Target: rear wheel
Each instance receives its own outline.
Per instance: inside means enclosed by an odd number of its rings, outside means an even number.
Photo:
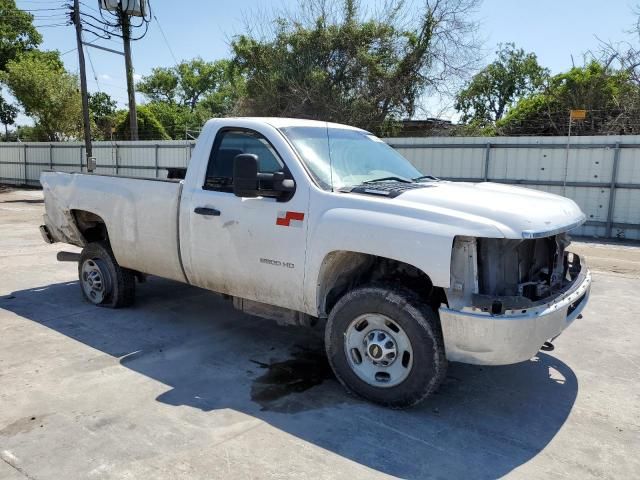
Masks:
[[[340,299],[332,310],[328,320],[325,336],[325,343],[330,363],[339,381],[350,391],[371,401],[394,408],[404,408],[416,404],[435,391],[445,376],[447,364],[437,314],[411,291],[383,286],[369,286],[353,290]]]
[[[78,267],[79,277],[82,294],[86,300],[95,305],[112,308],[117,308],[129,306],[135,301],[135,276],[133,271],[121,267],[117,262],[109,246],[101,242],[94,242],[88,244],[82,251]]]

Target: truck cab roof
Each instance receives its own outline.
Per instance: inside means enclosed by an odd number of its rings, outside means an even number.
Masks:
[[[294,118],[270,117],[225,117],[223,118],[215,118],[208,121],[207,124],[220,124],[228,126],[235,121],[240,121],[243,123],[251,123],[262,124],[266,123],[276,128],[299,127],[323,127],[336,128],[348,130],[365,131],[355,127],[337,123],[306,119]]]

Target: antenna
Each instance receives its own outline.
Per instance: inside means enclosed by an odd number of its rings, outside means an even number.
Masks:
[[[333,172],[332,161],[331,148],[329,132],[328,122],[325,121],[326,134],[327,138],[327,142],[329,158],[330,176],[330,183],[331,191],[334,192]]]

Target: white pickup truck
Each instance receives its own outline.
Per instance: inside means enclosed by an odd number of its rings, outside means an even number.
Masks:
[[[229,118],[209,120],[198,139],[184,179],[148,179],[77,173],[45,172],[41,176],[46,208],[42,233],[47,242],[64,242],[83,247],[78,266],[83,297],[98,306],[123,307],[133,303],[136,281],[149,274],[191,284],[229,296],[236,308],[283,323],[324,326],[326,351],[334,372],[347,389],[374,402],[397,408],[413,405],[434,391],[446,374],[447,360],[486,365],[510,364],[530,359],[546,341],[555,338],[580,314],[588,300],[591,276],[580,257],[565,250],[570,241],[566,232],[584,222],[585,216],[573,201],[549,193],[492,183],[453,183],[422,174],[392,148],[368,132],[344,125],[286,118]]]

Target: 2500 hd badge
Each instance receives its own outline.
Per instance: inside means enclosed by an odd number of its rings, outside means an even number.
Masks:
[[[263,258],[260,258],[260,263],[263,263],[268,264],[274,266],[278,266],[293,269],[295,268],[295,264],[290,262],[284,262],[276,260]]]

